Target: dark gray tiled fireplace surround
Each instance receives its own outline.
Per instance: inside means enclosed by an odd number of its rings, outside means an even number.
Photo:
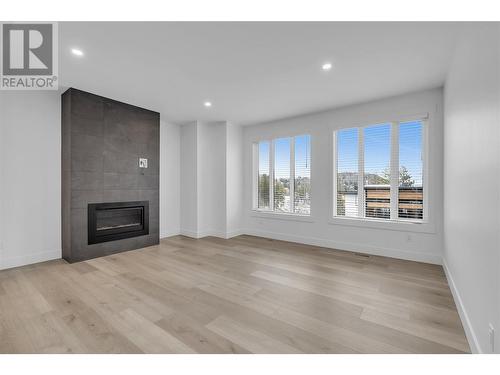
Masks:
[[[159,114],[154,112],[75,89],[70,87],[62,96],[62,241],[63,257],[69,263],[153,245],[159,242]],[[93,244],[88,244],[88,205],[96,203],[128,202],[131,201],[149,201],[149,234],[135,237]],[[139,158],[148,158],[148,168],[139,168]]]

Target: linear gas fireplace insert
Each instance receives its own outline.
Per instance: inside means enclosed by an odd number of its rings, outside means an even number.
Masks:
[[[149,234],[149,201],[134,201],[132,202],[124,202],[104,203],[88,204],[88,245],[145,235]]]

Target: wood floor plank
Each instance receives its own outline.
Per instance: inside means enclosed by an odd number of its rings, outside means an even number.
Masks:
[[[202,300],[207,304],[212,304],[218,306],[228,316],[233,319],[253,327],[253,328],[269,335],[280,341],[294,346],[304,353],[350,353],[361,352],[343,342],[339,341],[336,337],[322,335],[317,332],[308,330],[299,325],[291,324],[291,322],[285,319],[280,319],[278,312],[282,307],[251,295],[246,297],[221,291],[219,287],[206,287],[201,290],[193,292],[198,300]]]
[[[0,353],[455,353],[470,352],[459,316],[441,266],[317,247],[244,235],[227,240],[213,237],[198,239],[176,236],[162,240],[159,245],[73,264],[58,260],[8,270],[0,271]]]
[[[246,348],[253,353],[269,354],[268,353],[298,354],[302,353],[299,350],[289,345],[285,344],[247,326],[224,316],[221,316],[208,324],[207,328]]]
[[[365,309],[361,315],[361,319],[379,324],[396,329],[403,332],[439,343],[456,349],[460,351],[465,352],[469,350],[467,342],[464,336],[444,327],[438,327],[425,324],[422,321],[418,322],[411,320],[402,319],[370,309]]]
[[[207,328],[188,316],[175,313],[170,316],[159,321],[155,324],[184,342],[198,353],[206,353],[208,354],[221,353],[248,354],[250,351],[223,337],[211,331]]]
[[[183,342],[159,327],[138,313],[131,309],[127,309],[120,313],[120,314],[124,320],[126,320],[130,327],[125,334],[128,339],[140,348],[147,353],[195,353],[195,351]]]

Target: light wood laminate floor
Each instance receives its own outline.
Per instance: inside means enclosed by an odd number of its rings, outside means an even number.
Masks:
[[[462,353],[469,349],[456,308],[441,266],[359,254],[248,236],[241,236],[228,240],[209,238],[197,240],[176,236],[161,241],[160,245],[73,264],[58,260],[0,272],[0,352],[5,353]]]

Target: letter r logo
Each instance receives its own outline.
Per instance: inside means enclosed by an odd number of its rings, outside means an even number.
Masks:
[[[47,75],[52,75],[53,65],[53,24],[3,24],[2,35],[3,61],[2,59],[3,71],[3,75],[14,75],[18,76],[25,75],[36,75],[40,76]]]

